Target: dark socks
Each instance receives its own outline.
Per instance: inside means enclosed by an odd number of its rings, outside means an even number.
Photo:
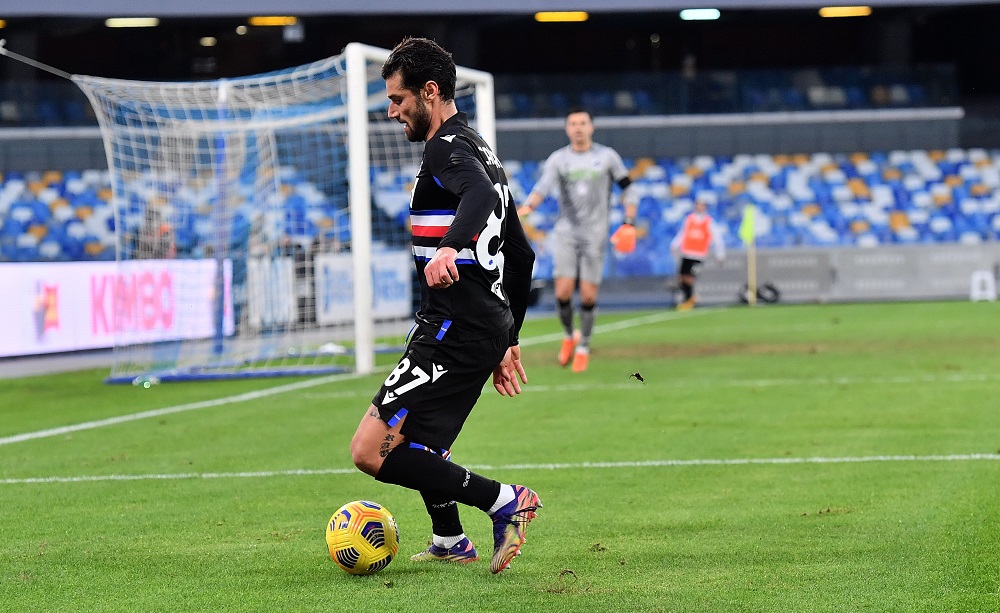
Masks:
[[[557,307],[559,319],[567,336],[571,335],[573,332],[573,308],[570,299],[564,302],[557,299]]]
[[[680,286],[682,290],[684,299],[685,301],[690,300],[693,294],[693,285],[686,281],[681,281]]]
[[[453,500],[434,496],[422,491],[421,493],[426,509],[431,518],[433,534],[440,537],[458,536],[464,533],[459,515],[458,504]]]
[[[593,331],[595,320],[595,304],[581,304],[581,336],[580,347],[585,348],[589,348],[589,340]]]
[[[398,485],[421,492],[425,497],[438,502],[445,501],[456,501],[488,512],[497,500],[500,490],[500,483],[476,474],[435,454],[422,449],[411,448],[404,443],[393,449],[386,457],[376,477],[378,481]]]

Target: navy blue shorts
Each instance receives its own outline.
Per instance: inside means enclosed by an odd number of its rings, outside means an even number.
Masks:
[[[418,327],[397,365],[385,380],[372,402],[379,412],[380,418],[392,427],[405,416],[401,432],[407,441],[436,449],[450,449],[482,392],[484,386],[502,360],[510,343],[512,330],[495,337],[475,341],[455,342],[446,336],[440,340],[424,332]]]

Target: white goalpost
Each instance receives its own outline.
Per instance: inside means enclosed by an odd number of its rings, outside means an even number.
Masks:
[[[413,267],[408,226],[409,193],[420,159],[423,143],[408,143],[399,123],[389,120],[381,66],[390,51],[353,43],[338,56],[286,70],[240,78],[198,82],[145,82],[72,75],[97,112],[112,181],[118,270],[114,285],[116,343],[110,382],[248,377],[372,371],[380,348],[396,352],[413,319]],[[495,146],[494,82],[490,73],[459,67],[456,102],[487,141]]]

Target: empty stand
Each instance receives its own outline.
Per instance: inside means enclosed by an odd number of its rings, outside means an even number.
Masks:
[[[737,232],[745,205],[753,204],[762,215],[757,225],[759,246],[767,248],[822,246],[860,248],[898,244],[976,244],[1000,239],[1000,152],[981,149],[952,149],[833,154],[702,156],[686,158],[637,158],[627,160],[639,193],[639,242],[634,254],[609,256],[606,271],[609,276],[673,275],[676,264],[667,247],[696,200],[704,200],[723,233],[728,248],[741,248]],[[76,172],[7,173],[0,187],[0,259],[11,261],[55,261],[115,259],[115,223],[122,223],[135,230],[147,223],[152,210],[170,230],[178,257],[204,257],[210,244],[209,194],[193,185],[177,185],[167,193],[157,192],[157,183],[147,178],[146,198],[112,206],[108,172],[91,170]],[[249,235],[250,224],[266,222],[287,236],[291,247],[331,249],[351,239],[344,210],[290,167],[282,171],[282,219],[262,220],[236,215],[232,234],[234,242]],[[415,168],[389,171],[374,168],[373,210],[383,222],[397,227],[400,240],[405,242],[409,195]],[[556,200],[550,197],[526,219],[526,228],[538,254],[536,277],[550,278],[552,263],[547,238],[559,211]],[[542,163],[536,160],[504,161],[515,199],[522,201],[540,176]],[[620,206],[613,214],[612,231],[620,222],[623,213]]]

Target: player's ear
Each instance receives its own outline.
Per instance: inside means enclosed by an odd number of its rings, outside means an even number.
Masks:
[[[421,95],[424,100],[428,100],[436,94],[438,93],[438,84],[434,81],[427,81],[424,86],[421,90]]]

